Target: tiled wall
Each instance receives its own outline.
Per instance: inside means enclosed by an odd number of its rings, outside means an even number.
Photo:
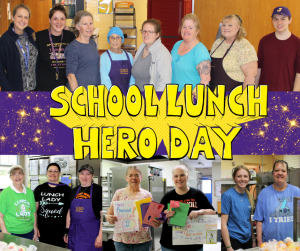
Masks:
[[[107,41],[107,35],[110,28],[108,27],[113,25],[113,14],[99,14],[98,11],[98,0],[89,0],[84,2],[86,2],[86,10],[92,13],[94,18],[94,27],[96,28],[100,28],[98,42],[98,49],[101,50],[108,49],[109,45]],[[136,12],[136,24],[138,32],[137,46],[138,46],[142,43],[142,39],[141,35],[139,31],[141,28],[142,23],[147,19],[147,0],[130,0],[132,3],[133,1]],[[115,0],[114,3],[116,2]]]

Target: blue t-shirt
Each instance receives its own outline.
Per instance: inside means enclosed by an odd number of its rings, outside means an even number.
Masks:
[[[298,187],[288,184],[287,188],[283,191],[277,191],[271,186],[264,189],[260,192],[257,203],[254,216],[254,220],[263,222],[262,231],[262,241],[266,242],[271,239],[283,240],[287,237],[293,238],[293,197],[300,197],[300,190]]]
[[[196,45],[190,52],[182,56],[178,55],[178,49],[183,40],[176,42],[171,52],[172,60],[172,84],[179,84],[178,90],[181,92],[185,84],[193,84],[193,90],[195,86],[201,82],[201,79],[197,70],[196,67],[201,61],[211,60],[209,53],[207,49],[201,42]]]
[[[221,199],[222,203],[221,204],[221,213],[228,215],[228,219],[227,226],[229,232],[229,236],[234,239],[238,240],[239,242],[244,243],[248,242],[251,237],[251,225],[250,221],[251,211],[251,205],[248,198],[246,191],[244,194],[240,194],[233,188],[231,188],[221,195]]]
[[[109,73],[111,69],[111,61],[109,57],[107,52],[103,52],[105,53],[101,54],[100,61],[101,84],[107,85],[106,86],[108,90],[109,90],[112,85],[109,75]],[[116,61],[123,60],[127,60],[127,57],[124,51],[123,52],[122,54],[117,54],[111,51],[109,51],[112,60]],[[135,80],[133,76],[131,75],[129,86],[135,84]],[[132,66],[133,63],[133,57],[131,53],[127,53],[129,56],[129,58]]]

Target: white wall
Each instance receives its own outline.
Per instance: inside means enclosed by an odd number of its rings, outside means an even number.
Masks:
[[[217,210],[217,202],[221,200],[221,198],[214,195],[215,194],[214,187],[214,181],[217,180],[221,180],[221,161],[217,161],[212,163],[212,205],[215,209],[216,212]]]
[[[110,168],[113,167],[119,167],[123,165],[117,162],[114,162],[110,161],[102,160],[100,164],[101,166],[100,171],[100,175],[105,177],[106,175],[107,177],[107,173],[111,173],[111,172]]]

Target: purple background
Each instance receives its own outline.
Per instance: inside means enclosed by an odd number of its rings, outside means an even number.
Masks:
[[[51,100],[49,92],[30,93],[18,92],[0,92],[0,154],[29,154],[50,155],[60,154],[73,155],[73,143],[72,130],[49,116],[50,107],[61,107],[58,104]],[[262,154],[266,155],[275,154],[281,155],[290,154],[300,154],[300,94],[295,92],[269,92],[268,103],[268,117],[254,121],[249,122],[241,125],[243,128],[234,141],[232,147],[234,155],[239,155]],[[164,146],[161,144],[156,154],[165,155],[166,151]],[[26,116],[21,116],[22,109],[26,112]],[[294,125],[290,124],[294,121]]]

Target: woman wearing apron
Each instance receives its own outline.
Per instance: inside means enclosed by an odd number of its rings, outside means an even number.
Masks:
[[[79,178],[81,185],[72,190],[70,196],[70,209],[67,216],[66,231],[64,239],[67,244],[68,242],[68,248],[74,251],[98,251],[102,250],[102,229],[101,225],[102,207],[102,190],[100,186],[92,183],[94,175],[94,170],[92,166],[85,164],[79,168]]]
[[[210,87],[213,91],[217,85],[226,85],[226,91],[230,91],[242,84],[244,89],[248,85],[255,85],[255,77],[257,73],[257,56],[254,48],[249,41],[245,39],[246,33],[243,27],[242,19],[237,15],[228,15],[222,19],[222,27],[221,29],[222,35],[220,39],[216,40],[212,47],[210,55],[212,60],[211,65],[211,76]]]
[[[112,85],[117,85],[121,89],[122,93],[127,93],[129,86],[135,84],[135,80],[131,74],[131,70],[133,62],[133,56],[129,53],[126,52],[121,49],[121,46],[124,41],[124,35],[121,29],[117,27],[113,27],[108,33],[107,40],[110,45],[110,49],[103,53],[100,58],[100,69],[101,83],[107,87],[108,91]]]

